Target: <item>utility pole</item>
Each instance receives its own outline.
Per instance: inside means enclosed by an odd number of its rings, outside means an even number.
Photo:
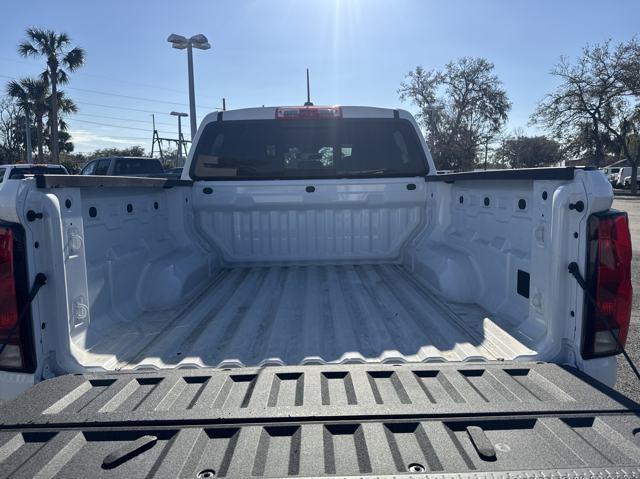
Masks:
[[[178,137],[179,141],[178,156],[178,160],[180,164],[180,166],[183,166],[182,161],[182,135],[181,120],[181,116],[178,116]]]
[[[223,96],[222,101],[222,110],[225,111],[226,111],[226,100]]]
[[[188,115],[186,113],[173,111],[170,114],[173,116],[177,116],[178,120],[178,156],[177,160],[178,164],[177,166],[184,166],[183,155],[182,157],[182,152],[183,144],[186,151],[186,145],[184,145],[183,134],[182,136],[181,119],[183,117],[187,117]]]
[[[485,146],[484,165],[484,169],[486,172],[487,168],[488,150],[488,144],[489,140],[487,137],[485,140]]]
[[[161,160],[164,160],[164,156],[162,147],[162,143],[167,142],[170,146],[173,142],[177,144],[178,154],[178,160],[174,166],[184,166],[183,161],[186,157],[188,153],[187,145],[190,141],[184,139],[181,128],[181,117],[189,116],[185,113],[175,112],[171,112],[171,115],[178,116],[178,124],[179,134],[178,139],[165,137],[160,137],[159,133],[155,125],[155,115],[152,115],[153,127],[153,131],[151,153],[152,158],[157,144],[159,151]]]
[[[152,138],[151,157],[153,157],[155,142],[155,134],[156,130],[155,125],[155,114],[152,114]]]
[[[155,125],[155,116],[156,115],[152,114],[153,129],[152,144],[151,153],[151,157],[153,157],[154,153],[154,148],[156,144],[157,143],[160,155],[160,159],[163,160],[163,155],[161,139]]]

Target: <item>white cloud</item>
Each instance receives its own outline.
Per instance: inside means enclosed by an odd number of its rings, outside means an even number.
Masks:
[[[89,152],[97,149],[118,146],[132,146],[139,145],[144,146],[151,141],[149,140],[135,140],[109,136],[108,134],[100,134],[95,132],[84,130],[77,130],[73,129],[69,131],[72,137],[72,142],[74,143],[76,152]]]

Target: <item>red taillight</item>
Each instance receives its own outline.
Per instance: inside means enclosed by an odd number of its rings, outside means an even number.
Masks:
[[[7,228],[0,228],[0,338],[6,338],[6,335],[15,328],[18,317],[18,311],[13,258],[13,232]]]
[[[324,106],[311,106],[307,107],[277,107],[275,118],[279,120],[297,119],[332,119],[341,118],[342,114],[341,108],[337,106],[332,106],[328,107]]]
[[[589,259],[587,275],[588,288],[587,292],[591,298],[586,299],[585,330],[583,345],[583,357],[588,358],[619,354],[621,350],[611,333],[613,332],[623,347],[625,343],[629,326],[632,302],[631,267],[632,249],[627,214],[616,210],[592,215],[589,220]]]
[[[26,306],[26,292],[23,286],[26,280],[26,275],[24,259],[24,243],[22,239],[22,229],[17,225],[0,225],[0,369],[16,371],[33,371],[33,350],[26,345],[31,344],[31,329],[20,321],[20,313]],[[24,319],[29,319],[24,314]]]

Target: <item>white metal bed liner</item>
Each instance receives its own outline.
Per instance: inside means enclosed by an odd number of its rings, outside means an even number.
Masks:
[[[363,265],[273,266],[222,269],[208,288],[181,310],[172,312],[172,317],[148,313],[128,323],[119,322],[102,330],[107,333],[90,350],[82,354],[82,363],[88,366],[100,366],[110,370],[136,367],[217,366],[240,366],[359,362],[413,362],[433,360],[508,360],[536,354],[495,322],[477,305],[448,303],[400,264],[372,264]]]

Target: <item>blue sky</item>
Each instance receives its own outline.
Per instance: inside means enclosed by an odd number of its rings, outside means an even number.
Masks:
[[[151,140],[151,111],[155,111],[160,132],[177,137],[176,120],[167,114],[173,109],[187,110],[186,52],[172,49],[165,39],[172,32],[185,35],[204,33],[213,45],[212,51],[195,51],[196,86],[199,120],[226,96],[228,108],[268,105],[301,104],[305,98],[304,69],[310,67],[312,79],[312,100],[317,104],[354,104],[412,108],[398,100],[397,89],[405,74],[419,63],[426,68],[441,68],[447,61],[463,56],[483,56],[493,62],[513,105],[508,128],[524,127],[537,102],[555,85],[549,71],[560,55],[577,56],[584,45],[608,39],[628,40],[639,31],[640,2],[623,0],[612,2],[595,1],[421,0],[360,0],[144,1],[29,1],[4,3],[0,39],[0,82],[41,71],[42,61],[21,59],[15,49],[27,26],[34,25],[66,32],[87,52],[87,65],[72,76],[69,93],[81,110],[70,121],[77,151],[86,151],[101,147],[140,144],[149,149]]]

